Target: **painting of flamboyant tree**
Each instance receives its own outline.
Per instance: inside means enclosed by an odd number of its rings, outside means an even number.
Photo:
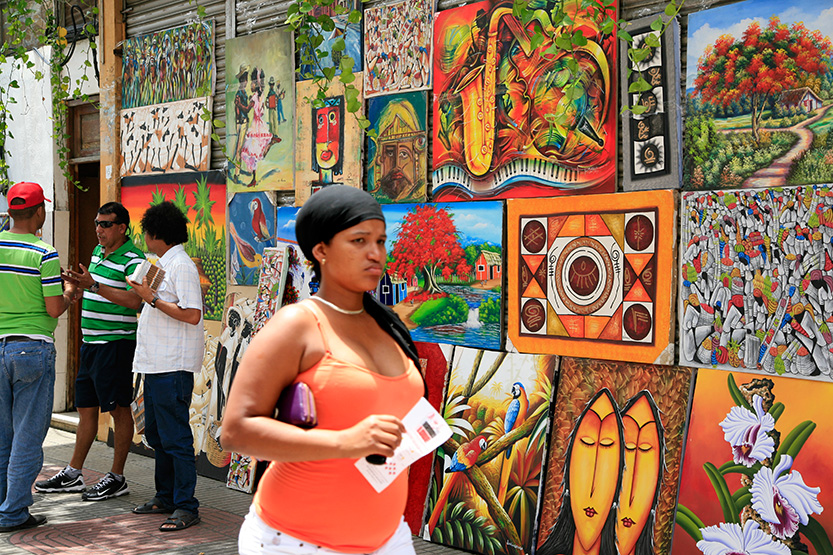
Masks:
[[[830,3],[804,3],[788,0],[779,4],[780,12],[775,14],[771,3],[758,0],[749,0],[743,3],[704,11],[690,15],[687,84],[687,115],[684,134],[684,187],[693,190],[739,187],[762,187],[829,182],[833,177],[833,137],[828,138],[833,122],[833,113],[827,113],[833,98],[833,44],[824,27],[824,9],[830,9]]]

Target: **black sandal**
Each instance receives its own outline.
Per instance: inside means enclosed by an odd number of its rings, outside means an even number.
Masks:
[[[176,509],[173,513],[160,527],[160,531],[165,532],[176,531],[183,530],[200,522],[201,520],[198,514],[192,513],[182,509]],[[165,527],[172,525],[174,527]]]
[[[168,514],[173,512],[174,510],[164,505],[158,498],[155,497],[147,502],[132,509],[133,514]]]

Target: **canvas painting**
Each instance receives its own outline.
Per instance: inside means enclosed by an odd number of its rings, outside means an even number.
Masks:
[[[131,214],[131,225],[128,231],[133,242],[144,252],[148,252],[139,223],[148,206],[164,201],[172,201],[188,218],[189,239],[183,246],[197,266],[204,300],[203,315],[206,320],[221,320],[226,292],[226,194],[225,177],[221,171],[169,174],[125,177],[121,181],[121,202]]]
[[[498,201],[446,204],[389,204],[382,207],[386,220],[388,265],[378,287],[378,298],[382,303],[392,307],[408,328],[415,341],[444,343],[490,349],[500,349],[502,345],[503,285],[503,204]]]
[[[122,110],[120,114],[121,154],[120,176],[124,177],[138,174],[188,172],[209,170],[211,123],[201,117],[205,111],[211,112],[212,100],[210,96],[196,99]]]
[[[226,111],[229,121],[226,131],[226,154],[229,160],[228,188],[230,192],[276,190],[294,190],[292,165],[293,161],[294,124],[292,117],[295,109],[294,94],[293,43],[291,31],[282,29],[263,32],[226,40],[227,87],[226,92]]]
[[[281,306],[285,289],[289,256],[290,252],[286,246],[280,247],[269,247],[265,249],[262,256],[263,260],[260,270],[257,293],[253,335],[259,331]]]
[[[617,63],[615,36],[607,34],[588,7],[572,17],[582,17],[581,30],[588,43],[574,51],[555,49],[555,41],[564,33],[573,33],[572,26],[544,26],[535,18],[525,26],[512,14],[512,6],[488,0],[438,12],[434,31],[433,84],[433,200],[440,201],[551,196],[582,193],[603,193],[616,191],[617,95],[616,85]],[[617,3],[612,0],[607,8],[609,17],[616,18]],[[557,3],[550,1],[541,4],[542,12],[549,12]],[[573,89],[571,83],[582,82],[582,89]],[[573,67],[578,75],[573,77],[567,67]]]
[[[833,87],[829,76],[833,54],[833,30],[829,26],[831,4],[829,0],[818,2],[748,0],[744,2],[692,13],[688,17],[684,175],[684,188],[692,190],[726,189],[828,183],[833,182],[830,130],[833,125],[833,114],[829,110]]]
[[[314,294],[318,289],[319,283],[314,275],[311,262],[307,260],[297,243],[295,232],[295,221],[299,207],[279,207],[278,212],[278,227],[277,248],[286,247],[288,252],[287,272],[282,305],[294,303],[307,298]]]
[[[673,555],[699,555],[703,553],[749,553],[773,555],[808,553],[815,555],[830,553],[833,519],[830,475],[833,471],[829,440],[833,432],[833,422],[830,417],[830,400],[833,396],[833,384],[716,370],[699,370],[694,394],[677,509]]]
[[[569,358],[562,358],[558,388],[552,417],[553,425],[536,555],[577,555],[587,553],[618,553],[624,555],[670,552],[674,523],[674,515],[684,441],[684,433],[694,372],[691,368]]]
[[[365,66],[364,84],[366,97],[372,97],[377,95],[431,88],[431,60],[434,8],[435,0],[415,0],[364,9],[365,35],[365,46],[364,50]]]
[[[431,343],[415,342],[427,391],[427,399],[437,411],[441,411],[445,393],[446,384],[453,347],[449,345]],[[422,527],[432,473],[433,455],[427,455],[414,462],[409,468],[408,477],[408,497],[404,513],[404,517],[414,535],[419,535]]]
[[[300,206],[317,190],[330,184],[344,184],[361,188],[362,174],[361,166],[363,133],[356,118],[362,111],[352,114],[347,111],[347,100],[343,84],[337,79],[330,84],[327,98],[322,107],[314,107],[308,98],[314,99],[317,92],[317,86],[314,81],[297,82],[297,133],[295,159],[295,206]],[[359,89],[358,102],[363,104],[359,74],[357,84]]]
[[[623,156],[625,163],[623,188],[627,191],[667,188],[676,189],[681,188],[682,168],[680,160],[682,135],[681,116],[679,103],[680,61],[680,34],[679,23],[675,18],[660,38],[658,47],[650,47],[645,59],[629,59],[628,48],[620,48],[620,64],[628,70],[620,73],[620,84],[628,104],[645,110],[638,114],[630,110],[622,114]],[[657,19],[655,15],[631,21],[627,29],[633,39],[633,47],[643,49],[647,47],[646,41],[651,35],[658,36],[650,27]],[[642,92],[628,93],[629,88],[640,78],[644,79],[651,88]]]
[[[833,377],[833,338],[830,327],[833,316],[833,233],[828,222],[833,222],[833,198],[830,186],[804,186],[793,188],[685,193],[682,201],[680,294],[679,299],[681,358],[683,364],[758,371],[770,374],[829,380]]]
[[[425,202],[427,198],[427,162],[428,154],[427,131],[427,92],[411,92],[383,96],[369,99],[367,105],[367,116],[370,122],[370,129],[377,132],[375,136],[368,136],[367,147],[367,189],[380,203],[403,202]]]
[[[312,57],[312,50],[309,43],[296,44],[298,71],[295,78],[299,81],[323,76],[322,68],[336,67],[334,76],[340,75],[342,59],[348,56],[353,59],[352,72],[357,73],[362,71],[362,50],[361,22],[357,21],[352,24],[349,20],[349,11],[342,14],[335,14],[334,7],[339,6],[348,10],[359,10],[359,2],[352,0],[335,0],[328,6],[318,5],[313,7],[310,13],[314,16],[326,15],[330,17],[333,23],[333,29],[325,32],[318,23],[312,23],[313,32],[319,34],[323,40],[316,50],[326,52],[327,56],[319,56],[316,62]],[[332,49],[340,39],[343,39],[344,49]],[[362,76],[357,74],[355,84],[361,89]]]
[[[121,108],[126,109],[213,95],[216,76],[214,53],[214,20],[206,20],[171,29],[127,39],[122,43],[122,85]]]
[[[221,437],[223,416],[229,392],[240,363],[253,335],[254,325],[255,301],[236,292],[227,295],[226,306],[221,331],[216,341],[209,365],[211,380],[209,396],[203,415],[205,426],[203,451],[214,454],[209,459],[214,466],[226,468],[229,464],[232,453],[222,447]],[[219,479],[225,479],[226,473]]]
[[[226,481],[226,487],[247,493],[252,493],[258,460],[239,453],[233,452],[230,457],[228,473]]]
[[[675,198],[673,191],[646,191],[574,198],[520,199],[507,201],[509,255],[507,267],[511,269],[508,276],[509,337],[514,347],[521,352],[582,356],[590,353],[601,358],[663,364],[674,363],[674,315],[673,311],[676,216]]]
[[[231,193],[228,205],[229,227],[229,272],[233,282],[239,285],[257,285],[265,248],[274,246],[276,234],[276,210],[274,192],[260,192],[242,193]]]
[[[455,347],[442,414],[454,433],[437,451],[434,472],[426,513],[425,538],[437,543],[481,553],[511,554],[530,553],[534,550],[536,531],[548,444],[551,405],[558,358],[550,355],[523,355]]]

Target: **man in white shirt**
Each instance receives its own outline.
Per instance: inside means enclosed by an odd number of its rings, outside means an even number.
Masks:
[[[133,372],[144,375],[145,435],[149,445],[155,450],[155,474],[156,494],[150,501],[133,509],[136,514],[173,513],[160,527],[161,531],[173,531],[185,529],[200,521],[198,510],[199,503],[195,497],[196,471],[193,436],[189,424],[189,413],[195,373],[201,370],[204,346],[204,330],[202,314],[202,296],[197,268],[182,246],[188,239],[186,216],[172,203],[168,201],[149,207],[140,221],[148,249],[159,257],[157,265],[166,272],[162,284],[155,294],[148,286],[146,277],[141,284],[128,281],[146,304],[139,318]]]

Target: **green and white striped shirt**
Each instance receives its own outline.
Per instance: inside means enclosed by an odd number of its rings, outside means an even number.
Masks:
[[[100,295],[85,291],[83,296],[81,326],[84,343],[103,343],[123,339],[136,339],[137,319],[137,311],[121,306],[106,299]],[[89,270],[96,282],[118,289],[126,290],[130,289],[126,280],[146,256],[128,239],[122,246],[105,258],[101,244],[96,246],[92,255]]]

